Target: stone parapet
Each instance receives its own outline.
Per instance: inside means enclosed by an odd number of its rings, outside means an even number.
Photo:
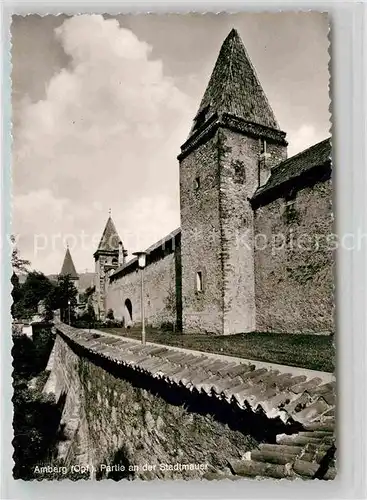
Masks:
[[[170,399],[194,412],[207,412],[230,427],[236,426],[241,433],[253,435],[259,445],[245,453],[239,461],[228,461],[228,474],[245,475],[251,477],[311,477],[333,478],[335,442],[334,430],[335,382],[324,383],[321,377],[310,377],[306,370],[303,376],[298,368],[296,374],[282,373],[275,369],[257,368],[250,362],[226,359],[195,352],[191,353],[161,345],[142,345],[125,338],[112,337],[99,333],[75,329],[67,325],[59,324],[55,326],[59,335],[78,356],[85,357],[105,370],[113,372],[113,376],[122,378]],[[216,476],[212,470],[207,472],[212,480]]]

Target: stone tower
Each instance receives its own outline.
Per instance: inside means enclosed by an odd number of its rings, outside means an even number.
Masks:
[[[95,264],[95,310],[97,318],[102,320],[106,318],[105,302],[107,282],[107,277],[109,273],[125,263],[127,252],[124,248],[121,240],[117,232],[111,216],[109,216],[98,247],[94,254]]]
[[[251,62],[237,31],[233,29],[223,44],[188,138],[181,148],[178,158],[180,162],[180,202],[181,210],[183,332],[213,332],[219,334],[228,334],[253,331],[256,326],[255,298],[253,212],[249,201],[256,189],[268,179],[271,167],[287,157],[285,134],[280,129]]]
[[[67,247],[62,267],[59,276],[64,276],[69,275],[77,290],[79,291],[79,276],[77,272],[70,252],[69,247]]]

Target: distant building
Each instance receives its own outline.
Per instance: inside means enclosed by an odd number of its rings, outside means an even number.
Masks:
[[[327,139],[288,159],[286,133],[281,130],[247,53],[236,30],[232,30],[224,42],[188,137],[179,154],[181,227],[147,249],[147,266],[145,270],[144,306],[147,323],[157,327],[172,324],[186,333],[197,332],[228,334],[255,331],[328,333],[333,331],[333,256],[326,240],[333,230],[331,172],[331,144]],[[140,295],[140,278],[136,259],[125,262],[126,253],[110,217],[95,255],[96,273],[94,300],[96,312],[103,320],[108,309],[113,309],[115,317],[131,324],[141,322]],[[317,247],[298,243],[307,237],[308,241],[318,241]]]
[[[72,281],[78,292],[78,296],[77,297],[78,303],[82,302],[82,296],[88,288],[92,288],[94,286],[94,282],[95,274],[87,272],[79,274],[77,273],[70,251],[68,247],[67,247],[64,259],[61,270],[58,276],[50,275],[49,278],[53,281],[57,281],[57,277],[69,275]],[[83,308],[83,304],[81,304],[81,311]]]
[[[79,276],[77,272],[76,271],[74,263],[70,252],[69,247],[67,247],[62,267],[59,276],[66,276],[68,275],[73,282],[77,289],[79,289]]]
[[[111,216],[109,216],[98,247],[94,254],[95,264],[95,298],[94,296],[95,311],[97,318],[105,319],[107,313],[106,304],[106,285],[108,277],[120,266],[125,264],[125,260],[127,253],[117,232]]]

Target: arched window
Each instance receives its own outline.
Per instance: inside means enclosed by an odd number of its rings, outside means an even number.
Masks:
[[[126,328],[130,328],[131,327],[133,322],[132,311],[132,304],[130,299],[128,297],[125,301],[124,308],[125,309],[124,314],[124,324]]]
[[[198,271],[196,274],[196,291],[198,292],[202,292],[203,290],[203,278],[202,271]]]

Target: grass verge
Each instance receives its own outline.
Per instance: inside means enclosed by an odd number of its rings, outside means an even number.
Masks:
[[[147,329],[146,340],[151,342],[201,351],[221,354],[243,358],[299,367],[329,372],[334,372],[334,349],[332,336],[305,334],[289,334],[254,332],[227,336],[218,336],[202,334],[185,334]],[[107,328],[100,330],[136,339],[141,339],[141,329]]]

